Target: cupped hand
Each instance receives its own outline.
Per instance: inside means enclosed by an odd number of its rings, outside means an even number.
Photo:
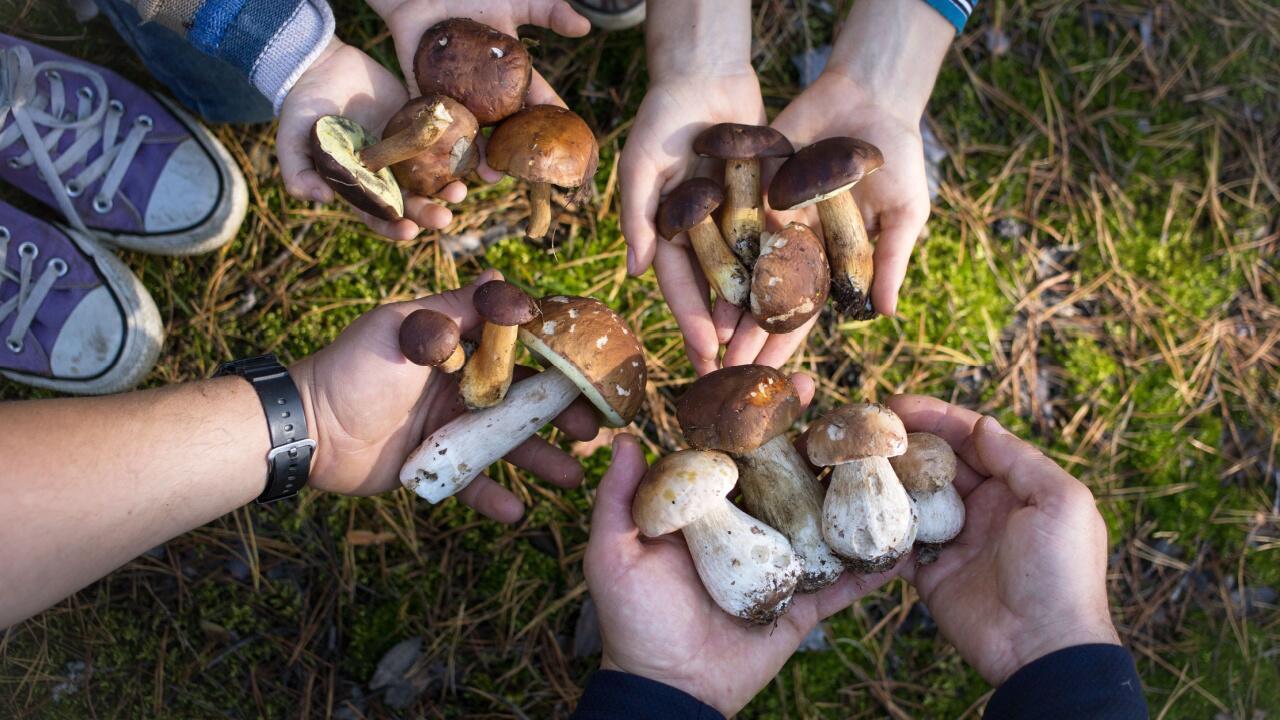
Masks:
[[[326,203],[334,201],[335,194],[315,170],[310,154],[310,135],[315,121],[323,115],[338,114],[355,121],[372,133],[379,135],[388,120],[409,99],[404,87],[395,76],[365,53],[334,38],[319,57],[299,78],[282,105],[277,136],[277,153],[286,191],[295,198]],[[452,221],[452,211],[426,198],[406,194],[404,219],[390,222],[356,211],[364,223],[376,232],[389,238],[402,241],[412,239],[424,229],[441,229]],[[461,202],[467,194],[463,183],[455,182],[442,189],[437,198],[452,203]]]
[[[874,274],[871,296],[874,307],[881,314],[893,316],[913,248],[929,217],[930,207],[919,115],[909,116],[899,111],[891,100],[872,97],[845,74],[829,69],[791,102],[774,120],[773,127],[784,134],[799,148],[828,137],[849,136],[870,142],[882,151],[885,160],[882,169],[866,177],[851,190],[863,217],[870,237],[875,241]],[[783,224],[790,220],[803,221],[821,234],[816,211],[810,210],[804,213],[772,213],[774,223]]]
[[[501,276],[490,269],[462,289],[416,300],[380,306],[359,318],[328,346],[290,368],[307,408],[317,446],[309,484],[319,489],[351,495],[369,495],[397,488],[400,466],[428,434],[464,412],[455,377],[408,361],[401,353],[398,340],[401,321],[416,309],[429,308],[453,318],[465,335],[477,332],[482,324],[471,303],[476,286]],[[583,479],[582,467],[571,455],[534,436],[507,455],[507,460],[563,488],[576,487]],[[523,506],[519,498],[483,474],[457,495],[458,499],[494,520],[511,523],[522,517]],[[553,422],[572,440],[589,440],[597,434],[598,421],[593,410],[580,398]]]
[[[901,574],[915,585],[943,634],[988,681],[997,686],[1025,664],[1056,650],[1087,643],[1120,643],[1109,614],[1106,589],[1107,531],[1089,490],[1037,449],[1005,431],[995,420],[933,398],[899,395],[888,402],[910,431],[930,432],[943,438],[956,450],[960,460],[956,486],[966,505],[966,524],[960,536],[942,548],[935,563],[917,567],[906,561]]]
[[[585,563],[588,586],[599,612],[603,646],[601,668],[622,671],[671,685],[732,716],[771,681],[802,640],[821,621],[887,581],[892,575],[843,576],[837,583],[813,595],[796,595],[787,611],[774,626],[750,626],[720,609],[705,591],[681,534],[676,533],[653,539],[642,537],[632,519],[632,498],[647,468],[639,441],[627,434],[615,437],[613,462],[597,490]],[[813,383],[807,377],[797,376],[796,383],[804,397],[812,397]]]

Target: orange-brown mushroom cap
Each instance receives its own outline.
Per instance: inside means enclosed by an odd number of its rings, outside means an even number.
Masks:
[[[456,99],[469,109],[482,126],[494,125],[523,108],[534,65],[520,40],[481,23],[465,18],[453,18],[432,26],[421,37],[414,61],[414,74],[422,95],[442,94]]]
[[[882,405],[869,403],[851,403],[833,409],[809,427],[807,434],[807,451],[810,459],[815,465],[826,466],[842,464],[852,460],[875,456],[894,457],[903,454],[907,448],[907,433],[901,420],[893,411]]]
[[[695,381],[677,402],[677,417],[686,440],[694,448],[741,454],[752,451],[787,430],[800,416],[802,408],[798,394],[788,377],[777,369],[761,365],[743,365],[723,368],[708,374]]]
[[[594,134],[578,115],[562,107],[551,105],[537,105],[513,115],[496,128],[489,139],[486,149],[486,160],[493,169],[527,181],[545,183],[564,188],[586,188],[594,175],[598,161],[598,148]]]

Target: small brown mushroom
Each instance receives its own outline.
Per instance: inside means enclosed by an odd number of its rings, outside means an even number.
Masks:
[[[467,408],[474,409],[491,407],[504,399],[512,381],[519,326],[537,317],[538,307],[534,300],[518,287],[502,280],[492,280],[478,287],[473,298],[474,307],[484,322],[480,343],[464,369],[460,383],[461,393]]]
[[[763,233],[760,254],[753,273],[750,300],[751,311],[758,324],[768,333],[787,333],[798,328],[820,311],[827,299],[830,286],[828,263],[822,242],[808,226],[800,223],[792,223],[777,233]]]
[[[594,134],[581,118],[567,109],[552,105],[537,105],[510,117],[494,130],[487,144],[487,162],[493,169],[529,182],[530,219],[526,234],[534,240],[545,236],[551,225],[551,186],[573,189],[577,188],[574,199],[580,201],[589,193],[598,162],[598,147]]]
[[[939,548],[959,535],[965,523],[965,505],[954,485],[957,472],[957,458],[951,446],[942,438],[929,433],[919,432],[907,435],[907,450],[903,455],[890,458],[890,462],[915,504],[919,525],[915,544],[917,562],[927,564],[936,559]]]
[[[461,368],[465,360],[465,354],[461,345],[459,327],[452,319],[440,312],[426,308],[421,308],[411,313],[402,321],[398,336],[401,352],[409,360],[418,365],[434,367],[451,374]]]
[[[429,95],[412,99],[387,121],[384,134],[391,135],[406,129],[412,123],[414,115],[422,109],[440,102],[454,120],[432,145],[419,154],[392,164],[391,169],[401,188],[406,192],[425,197],[434,195],[450,183],[463,177],[478,165],[479,155],[475,142],[478,132],[478,124],[474,116],[466,107],[449,97],[440,95]]]
[[[424,95],[441,94],[454,98],[469,109],[481,126],[493,125],[518,112],[523,106],[531,79],[533,66],[529,54],[520,40],[481,23],[465,18],[453,18],[432,26],[421,37],[414,61],[414,72],[420,92]]]
[[[723,191],[716,181],[705,178],[695,178],[686,181],[674,189],[658,206],[656,222],[659,235],[671,241],[681,232],[687,232],[700,266],[706,279],[718,296],[730,304],[741,307],[748,301],[750,279],[747,270],[733,253],[729,251],[710,215],[723,201]]]
[[[760,159],[786,157],[795,153],[792,144],[783,134],[767,126],[756,126],[733,123],[720,123],[707,128],[694,139],[693,151],[701,156],[725,161],[724,202],[721,211],[721,228],[724,240],[748,269],[752,269],[760,250],[762,224],[762,197]]]
[[[819,141],[800,150],[782,164],[770,184],[768,196],[771,207],[777,210],[799,209],[817,203],[831,270],[831,296],[839,312],[860,320],[873,318],[875,314],[869,294],[874,272],[873,259],[874,247],[869,241],[862,216],[848,190],[865,176],[879,169],[883,164],[883,157],[879,149],[869,143],[854,138],[836,137]]]

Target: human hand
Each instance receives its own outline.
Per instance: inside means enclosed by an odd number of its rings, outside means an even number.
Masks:
[[[374,134],[380,134],[387,121],[408,99],[405,89],[395,76],[365,53],[335,38],[296,82],[282,105],[276,142],[281,171],[287,193],[298,199],[328,203],[334,200],[335,194],[315,170],[310,154],[310,135],[315,121],[323,115],[338,114],[355,121]],[[424,197],[405,195],[405,218],[391,223],[356,210],[363,222],[376,232],[392,239],[404,241],[414,238],[424,229],[444,229],[452,220],[452,211]],[[441,190],[436,197],[450,203],[460,203],[466,197],[466,186],[454,181]]]
[[[923,431],[939,435],[955,448],[960,460],[955,484],[966,505],[966,525],[958,537],[942,548],[935,563],[918,567],[903,562],[902,576],[915,585],[942,632],[985,679],[997,687],[1024,665],[1055,650],[1088,643],[1120,643],[1110,618],[1106,588],[1107,529],[1088,488],[1031,445],[1006,432],[994,419],[929,397],[896,396],[888,402],[910,432]]]
[[[466,287],[439,295],[377,307],[356,320],[331,345],[290,367],[307,410],[309,426],[317,443],[309,485],[319,489],[351,495],[371,495],[399,487],[398,474],[403,462],[428,434],[464,412],[455,377],[408,361],[399,348],[399,330],[402,320],[416,309],[429,308],[453,318],[464,335],[475,335],[482,323],[471,302],[476,287],[501,275],[490,269]],[[538,437],[532,437],[507,455],[507,460],[563,488],[577,487],[584,475],[576,459]],[[459,500],[494,520],[511,523],[519,519],[524,508],[517,496],[482,474],[457,495]],[[595,436],[599,425],[594,411],[581,397],[553,422],[570,438],[587,441]]]
[[[795,595],[788,611],[771,627],[750,626],[720,609],[704,589],[681,533],[650,539],[642,537],[632,519],[632,498],[647,468],[641,447],[634,437],[621,434],[615,437],[613,463],[600,482],[595,501],[585,565],[588,586],[599,613],[603,644],[602,669],[618,670],[671,685],[732,716],[774,677],[805,636],[821,621],[887,581],[892,574],[857,576],[845,574],[837,583],[813,595]],[[813,396],[813,382],[805,376],[795,376],[793,380],[805,401]]]

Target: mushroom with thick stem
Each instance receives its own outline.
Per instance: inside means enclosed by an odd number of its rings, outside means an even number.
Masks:
[[[965,523],[965,505],[953,483],[957,474],[957,458],[951,446],[941,437],[923,431],[908,434],[906,453],[890,459],[890,463],[915,504],[918,517],[918,528],[915,548],[917,563],[928,564],[936,559],[939,548],[959,535]]]
[[[737,508],[725,497],[737,480],[738,472],[730,456],[714,451],[684,450],[665,456],[651,466],[636,491],[632,508],[633,518],[640,532],[649,537],[658,537],[678,530],[683,533],[697,572],[712,599],[726,612],[754,624],[771,624],[787,610],[803,567],[785,536]]]
[[[822,487],[785,433],[803,412],[798,394],[787,376],[773,368],[756,364],[722,368],[695,381],[677,403],[677,417],[687,442],[694,448],[731,453],[739,465],[739,482],[748,511],[784,534],[804,564],[798,587],[805,592],[814,592],[835,582],[843,569],[842,561],[831,551],[822,535]]]
[[[523,107],[532,76],[533,64],[528,52],[520,40],[479,22],[465,18],[452,18],[434,25],[422,35],[413,62],[416,82],[422,95],[440,94],[452,97],[468,108],[482,127],[493,125],[516,113]]]
[[[598,145],[590,128],[578,115],[562,107],[551,105],[537,105],[513,115],[496,128],[488,140],[485,158],[492,169],[529,182],[530,219],[526,234],[529,238],[538,239],[545,236],[551,225],[551,186],[576,190],[573,200],[580,201],[588,195],[598,162]]]
[[[822,242],[808,226],[800,223],[792,223],[776,233],[762,233],[761,252],[753,273],[750,295],[750,309],[756,321],[766,332],[775,334],[791,332],[801,326],[821,310],[827,299],[830,286],[828,263]]]
[[[795,153],[792,144],[783,134],[770,127],[728,123],[721,123],[709,127],[697,136],[693,143],[693,151],[701,156],[725,161],[724,202],[721,211],[721,228],[724,240],[748,269],[753,268],[761,249],[762,215],[761,159],[786,157]]]
[[[479,126],[473,114],[464,106],[453,99],[442,95],[429,95],[412,99],[388,120],[384,135],[396,134],[410,126],[415,115],[424,108],[440,103],[454,120],[447,128],[424,152],[392,164],[390,168],[403,191],[425,197],[434,195],[451,182],[458,180],[476,168],[479,158],[476,142]]]
[[[874,272],[873,260],[874,248],[869,240],[862,215],[848,190],[866,176],[883,166],[883,154],[874,145],[854,138],[836,137],[822,140],[799,150],[781,165],[770,184],[767,199],[774,210],[799,209],[817,203],[826,245],[832,282],[831,295],[839,312],[857,320],[872,319],[875,314],[869,294]]]
[[[831,411],[808,428],[807,449],[811,461],[817,466],[833,466],[823,509],[823,534],[831,548],[857,572],[876,572],[889,569],[911,548],[916,536],[917,522],[914,505],[887,458],[903,454],[907,446],[906,430],[897,415],[883,405],[858,403],[841,406]]]
[[[519,335],[531,352],[549,366],[545,371],[511,386],[502,404],[464,414],[430,434],[406,461],[399,474],[401,483],[434,504],[462,490],[481,472],[523,442],[567,408],[579,394],[585,395],[602,415],[606,425],[619,428],[630,422],[643,403],[647,378],[643,346],[621,318],[601,302],[591,298],[552,296],[539,301],[539,316],[519,329]]]
[[[711,287],[721,299],[740,308],[748,303],[750,279],[745,267],[727,247],[711,217],[712,212],[723,203],[723,191],[716,181],[705,178],[695,178],[683,182],[664,198],[657,209],[656,223],[659,234],[670,241],[682,232],[686,232],[703,273]]]
[[[354,121],[335,115],[321,116],[312,127],[310,153],[318,174],[341,196],[357,208],[383,220],[394,221],[403,217],[404,207],[401,189],[388,166],[412,158],[428,150],[453,125],[453,118],[442,101],[416,107],[402,129],[375,143],[371,134]]]
[[[398,335],[399,344],[402,354],[410,361],[418,365],[434,367],[446,373],[453,373],[461,368],[465,360],[465,353],[460,341],[460,329],[452,319],[440,312],[427,308],[421,308],[411,313],[402,321]]]
[[[519,287],[502,280],[492,280],[481,285],[476,289],[473,299],[474,308],[484,322],[479,344],[463,371],[459,387],[465,404],[470,409],[482,409],[498,404],[505,397],[513,378],[519,326],[537,318],[538,304]]]

